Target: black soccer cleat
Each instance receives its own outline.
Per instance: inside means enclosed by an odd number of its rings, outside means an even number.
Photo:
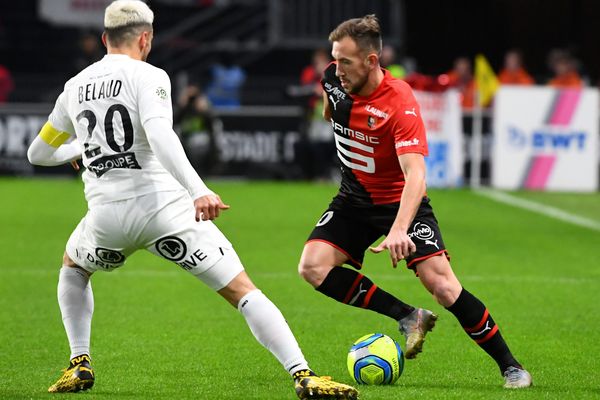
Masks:
[[[92,368],[91,367],[91,361],[89,355],[80,355],[70,360],[70,364],[68,368],[63,370],[63,375],[53,385],[48,388],[48,392],[53,393],[76,392],[90,389],[94,384],[95,376]]]

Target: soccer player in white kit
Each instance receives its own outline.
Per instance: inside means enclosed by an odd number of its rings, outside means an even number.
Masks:
[[[315,375],[309,367],[293,335],[280,311],[250,280],[231,244],[212,222],[228,206],[204,184],[190,164],[172,127],[171,81],[164,71],[145,62],[151,48],[153,13],[142,1],[118,0],[106,7],[103,40],[108,54],[101,60],[88,67],[66,83],[47,122],[29,148],[28,157],[32,164],[51,166],[75,161],[81,158],[86,169],[83,175],[85,194],[89,209],[68,240],[58,283],[58,300],[71,352],[69,366],[55,384],[49,387],[48,392],[74,392],[91,388],[95,382],[90,357],[90,330],[94,304],[90,276],[97,270],[110,271],[122,265],[135,250],[144,249],[176,263],[216,291],[242,313],[256,339],[273,354],[293,378],[297,395],[303,399],[356,399],[359,393],[352,387]]]

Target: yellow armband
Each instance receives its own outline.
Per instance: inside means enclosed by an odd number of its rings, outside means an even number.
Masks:
[[[55,129],[50,123],[51,122],[47,122],[42,128],[39,133],[39,137],[50,146],[57,148],[65,142],[69,138],[69,134],[65,132],[61,132]]]

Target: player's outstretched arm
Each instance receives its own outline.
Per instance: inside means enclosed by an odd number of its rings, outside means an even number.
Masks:
[[[144,123],[144,127],[148,141],[154,153],[165,169],[171,173],[191,195],[196,209],[196,220],[212,220],[218,217],[221,210],[229,209],[229,206],[223,203],[218,195],[211,191],[204,183],[190,163],[187,157],[179,139],[173,129],[170,121],[166,118],[157,117],[149,119]]]
[[[69,133],[57,131],[48,121],[42,128],[39,133],[30,146],[27,153],[28,159],[31,164],[45,166],[55,166],[71,162],[80,159],[82,151],[79,143],[75,140],[69,143],[64,144],[70,136]]]

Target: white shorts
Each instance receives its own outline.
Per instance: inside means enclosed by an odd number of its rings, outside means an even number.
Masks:
[[[177,264],[197,277],[215,290],[223,288],[236,276],[243,271],[243,267],[231,244],[211,221],[196,222],[193,201],[187,192],[157,192],[130,199],[96,205],[92,207],[78,225],[67,242],[66,251],[69,256],[76,264],[89,272],[101,270],[110,271],[123,265],[127,257],[139,249],[146,249],[153,253]]]

